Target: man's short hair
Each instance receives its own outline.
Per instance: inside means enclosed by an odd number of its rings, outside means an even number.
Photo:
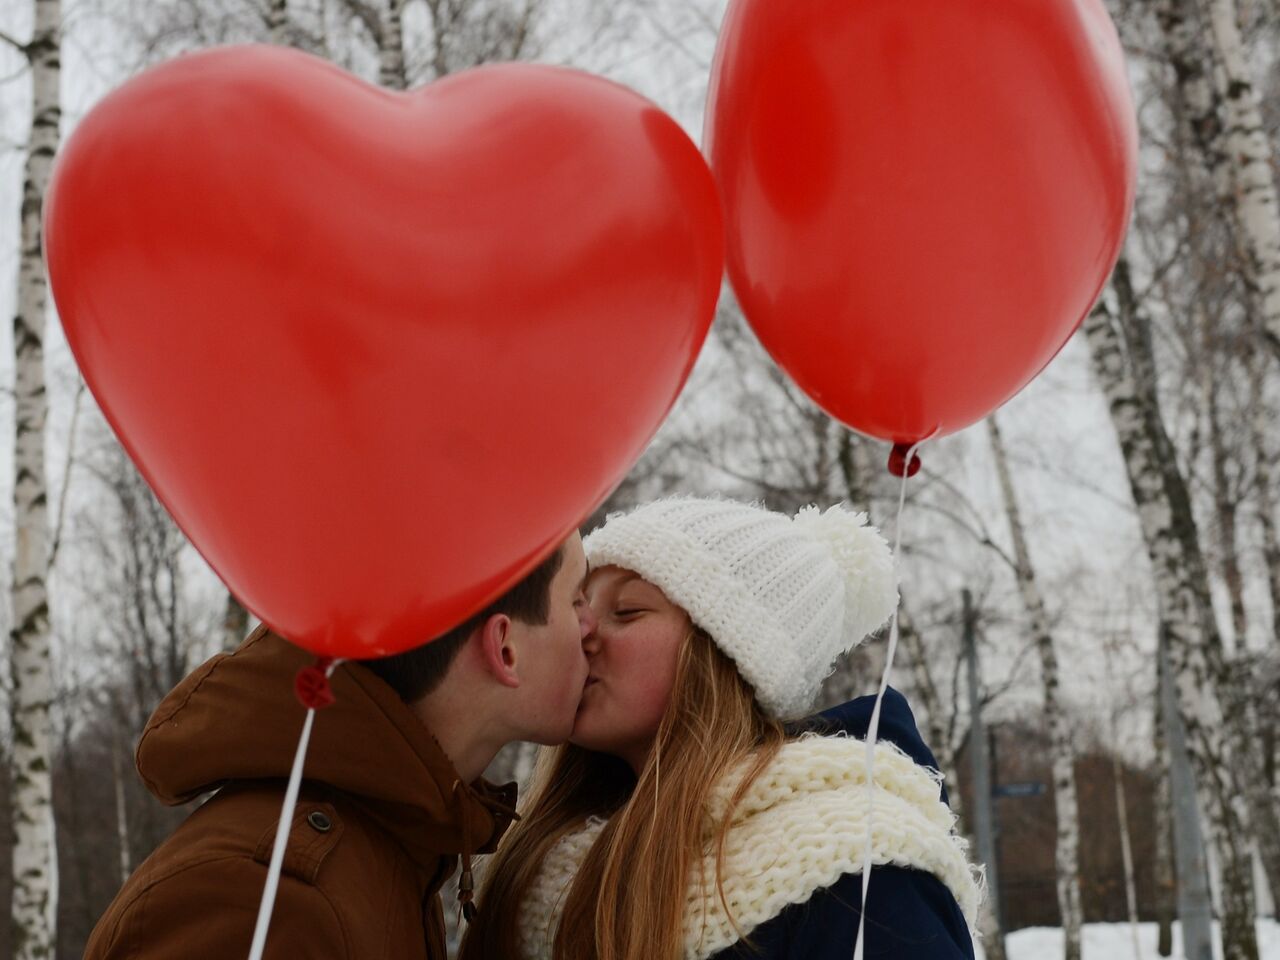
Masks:
[[[404,702],[411,703],[431,692],[442,682],[457,655],[473,632],[494,614],[503,614],[514,620],[533,625],[541,625],[547,622],[550,610],[550,587],[563,562],[563,547],[560,547],[499,598],[462,623],[430,642],[395,655],[360,662],[395,690]]]

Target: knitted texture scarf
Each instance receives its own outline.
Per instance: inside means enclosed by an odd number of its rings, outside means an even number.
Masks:
[[[851,738],[808,735],[784,745],[775,761],[750,787],[734,811],[726,841],[721,873],[724,896],[738,929],[727,914],[716,887],[714,837],[731,798],[746,771],[747,762],[729,772],[713,789],[707,811],[702,862],[688,888],[683,927],[686,960],[702,960],[733,944],[792,904],[802,903],[844,875],[862,873],[869,819],[871,823],[872,863],[918,869],[936,877],[953,893],[971,929],[975,926],[982,893],[981,871],[968,862],[967,842],[954,831],[955,816],[940,799],[938,774],[918,765],[891,743],[875,744],[874,783],[868,804],[865,742]],[[521,960],[549,960],[565,899],[583,859],[607,823],[592,817],[580,828],[567,834],[548,853],[518,913]]]

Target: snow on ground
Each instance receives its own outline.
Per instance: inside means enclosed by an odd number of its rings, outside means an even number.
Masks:
[[[1128,923],[1085,924],[1082,935],[1083,960],[1162,960],[1157,952],[1157,927],[1155,923],[1138,923],[1138,953],[1136,957],[1131,927]],[[1016,931],[1007,937],[1008,960],[1061,960],[1064,951],[1061,928],[1033,927]],[[1273,920],[1258,920],[1259,960],[1280,960],[1280,922]],[[1172,960],[1182,960],[1181,936],[1179,924],[1174,923]],[[1214,956],[1222,958],[1216,922],[1214,928]],[[975,947],[979,960],[985,960],[980,942]]]

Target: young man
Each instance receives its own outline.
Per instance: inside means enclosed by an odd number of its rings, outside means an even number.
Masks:
[[[470,620],[429,644],[384,660],[342,664],[331,677],[334,705],[318,711],[265,952],[273,960],[320,958],[444,960],[447,952],[439,891],[463,858],[462,890],[470,886],[470,855],[491,850],[512,819],[515,784],[497,788],[478,778],[497,751],[510,740],[561,743],[571,730],[588,668],[581,643],[594,626],[582,592],[588,564],[576,533],[518,585]],[[247,956],[284,792],[304,714],[292,690],[296,671],[314,658],[261,628],[234,653],[215,657],[183,681],[154,712],[137,747],[138,770],[149,789],[165,803],[180,804],[217,789],[133,874],[95,927],[86,951],[86,960],[193,960]]]

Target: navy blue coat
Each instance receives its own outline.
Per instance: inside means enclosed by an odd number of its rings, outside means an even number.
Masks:
[[[974,952],[966,921],[953,895],[941,881],[922,871],[891,866],[872,868],[867,903],[864,957],[900,960],[973,960]],[[807,902],[787,907],[782,913],[754,929],[746,940],[717,953],[713,960],[851,960],[857,939],[862,891],[862,875],[846,874],[830,887],[817,891]],[[921,738],[908,703],[900,693],[889,688],[882,703],[878,740],[893,742],[919,764],[937,769],[936,759]],[[793,729],[829,733],[842,732],[865,740],[875,697],[862,697],[798,723]],[[945,786],[940,795],[946,800]]]

